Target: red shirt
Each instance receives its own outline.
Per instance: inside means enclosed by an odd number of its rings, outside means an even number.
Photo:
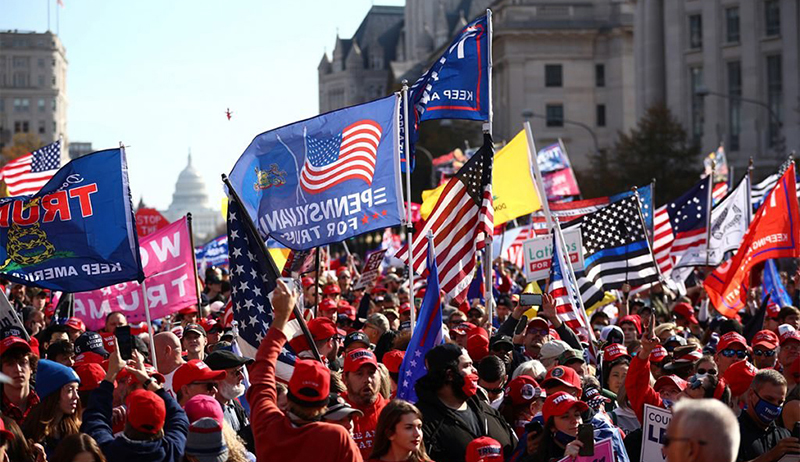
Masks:
[[[373,442],[378,419],[381,411],[390,401],[379,394],[377,399],[372,405],[364,407],[359,406],[350,400],[345,392],[342,396],[352,407],[363,412],[364,416],[353,416],[353,437],[365,460],[369,458],[373,449]]]
[[[257,460],[296,461],[318,461],[323,460],[333,462],[362,462],[361,453],[346,429],[339,425],[322,422],[315,422],[296,427],[277,406],[277,395],[275,374],[277,358],[287,339],[281,330],[269,329],[266,337],[260,345],[254,362],[249,369],[251,385],[247,393],[247,398],[251,408],[250,418],[254,436]]]

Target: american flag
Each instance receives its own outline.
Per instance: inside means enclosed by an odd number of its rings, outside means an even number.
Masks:
[[[678,199],[656,210],[654,221],[654,253],[663,274],[671,274],[672,270],[683,255],[706,245],[709,216],[708,201],[709,179],[703,179]]]
[[[335,136],[327,139],[317,139],[311,136],[306,136],[307,146],[307,155],[300,176],[301,186],[306,192],[314,194],[322,192],[342,182],[353,179],[361,179],[371,186],[374,174],[378,148],[381,139],[382,127],[376,122],[366,119],[351,124]]]
[[[751,202],[754,211],[758,209],[765,197],[770,193],[777,183],[780,178],[789,166],[791,161],[791,158],[781,165],[777,174],[772,174],[757,184],[752,186],[751,191]],[[798,199],[800,199],[800,189],[798,189]]]
[[[553,252],[550,269],[550,278],[549,293],[555,300],[556,310],[558,318],[575,332],[585,328],[582,317],[577,311],[576,303],[567,287],[568,279],[565,279],[561,261],[560,243],[558,241],[557,233],[554,233],[553,242]]]
[[[728,193],[729,187],[727,182],[720,182],[715,184],[714,185],[712,194],[713,204],[715,205],[721,201]]]
[[[657,281],[660,275],[654,263],[640,214],[638,198],[634,195],[612,203],[596,212],[584,216],[574,222],[569,223],[567,227],[580,226],[585,260],[583,273],[576,274],[584,306],[591,306],[603,299],[605,289],[619,289],[625,281],[634,287]]]
[[[227,227],[230,260],[231,304],[232,317],[237,327],[237,344],[245,357],[254,357],[260,344],[273,320],[273,314],[269,294],[277,287],[278,271],[269,254],[263,255],[256,240],[261,238],[254,235],[243,221],[248,219],[236,200],[229,200]],[[288,382],[292,372],[295,358],[290,352],[284,350],[279,357],[276,371],[278,378]]]
[[[440,197],[418,236],[427,236],[429,231],[433,233],[437,264],[440,269],[439,282],[442,290],[459,304],[465,300],[475,265],[475,252],[484,248],[486,239],[491,239],[493,231],[493,210],[491,176],[493,157],[492,139],[487,133],[484,137],[484,144],[446,185]],[[427,255],[427,244],[425,239],[418,239],[415,243],[413,251],[413,269],[420,275],[426,270]],[[408,246],[401,250],[402,259],[408,261]]]
[[[18,158],[5,165],[0,172],[0,178],[7,186],[9,196],[30,195],[37,193],[53,176],[61,166],[61,144],[59,140]]]

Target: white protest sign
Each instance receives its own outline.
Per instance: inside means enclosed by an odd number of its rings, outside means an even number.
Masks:
[[[664,462],[665,458],[662,452],[663,440],[666,434],[667,427],[672,417],[672,411],[646,404],[644,406],[644,417],[642,441],[641,462]]]
[[[525,273],[528,281],[543,279],[548,277],[553,253],[553,239],[551,235],[537,237],[527,240],[523,244],[523,252],[525,259]],[[569,256],[575,271],[583,270],[584,266],[584,261],[580,229],[575,229],[563,230],[564,239],[569,252]]]
[[[580,456],[574,457],[568,456],[563,458],[558,462],[614,462],[615,460],[611,438],[608,438],[594,443],[594,454],[591,456]]]
[[[378,277],[380,266],[387,251],[387,249],[382,249],[371,253],[367,257],[365,264],[358,281],[353,288],[353,290],[357,290],[365,288],[372,284]]]

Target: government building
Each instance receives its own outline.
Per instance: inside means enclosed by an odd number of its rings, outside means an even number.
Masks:
[[[169,222],[174,222],[188,213],[192,213],[192,224],[196,245],[210,239],[216,237],[217,228],[224,222],[220,210],[212,207],[204,180],[192,162],[191,151],[188,155],[187,165],[178,177],[170,206],[162,213]]]

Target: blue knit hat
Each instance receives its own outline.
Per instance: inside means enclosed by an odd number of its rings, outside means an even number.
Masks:
[[[63,386],[74,382],[80,384],[80,379],[76,372],[71,368],[50,360],[42,359],[38,361],[36,377],[36,385],[35,390],[39,398],[43,400],[48,396],[60,390]]]

